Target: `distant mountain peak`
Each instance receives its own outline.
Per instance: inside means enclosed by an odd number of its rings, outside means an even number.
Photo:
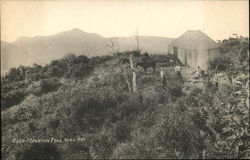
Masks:
[[[109,52],[108,48],[106,47],[106,43],[110,41],[110,38],[102,36],[96,33],[92,33],[86,32],[78,28],[71,28],[71,29],[51,35],[30,37],[23,36],[18,38],[18,40],[9,43],[1,41],[2,47],[3,48],[1,54],[2,59],[1,68],[2,71],[8,71],[10,68],[19,66],[20,65],[31,65],[32,63],[36,63],[42,65],[47,64],[51,61],[63,57],[69,53],[73,53],[77,55],[85,55],[90,57],[95,56],[107,55]],[[139,38],[141,48],[143,52],[146,51],[150,53],[167,53],[168,45],[173,39],[165,37],[160,37],[144,36],[140,35]],[[117,37],[121,52],[128,51],[136,49],[136,41],[134,36],[129,36],[127,37]]]
[[[79,32],[85,32],[83,31],[82,30],[78,28],[74,28],[68,31]]]
[[[83,37],[81,36],[89,37],[102,38],[102,39],[104,38],[100,35],[96,33],[89,33],[82,30],[78,28],[73,28],[73,29],[62,32],[60,32],[57,34],[56,35],[64,36],[73,37]]]
[[[18,37],[16,41],[20,41],[29,39],[31,37],[25,36],[20,36],[22,37]]]
[[[66,31],[58,33],[60,34],[87,34],[87,32],[85,32],[78,28],[73,28],[73,29]]]

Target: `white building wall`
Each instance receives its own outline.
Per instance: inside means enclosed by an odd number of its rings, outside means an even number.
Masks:
[[[196,67],[197,65],[197,53],[193,50],[187,50],[187,62],[188,66],[192,67]]]
[[[168,49],[168,53],[170,54],[174,54],[174,50],[172,46],[169,46]]]
[[[197,66],[200,66],[201,69],[206,70],[207,70],[209,61],[208,50],[202,49],[197,49],[198,54],[197,59]]]
[[[191,67],[195,68],[198,66],[200,66],[203,70],[207,70],[208,69],[209,61],[211,61],[215,59],[215,58],[220,56],[219,50],[217,49],[212,49],[208,50],[201,48],[199,48],[195,50],[190,50],[181,48],[177,48],[177,55],[180,60],[182,64],[187,65]],[[174,47],[170,46],[169,46],[168,50],[170,54],[174,54]]]
[[[181,48],[178,48],[178,52],[177,55],[180,60],[182,64],[186,65],[185,56],[185,50]]]

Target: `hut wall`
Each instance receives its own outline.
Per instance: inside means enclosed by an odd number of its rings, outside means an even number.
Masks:
[[[209,61],[208,50],[202,49],[197,49],[198,54],[197,59],[197,66],[200,66],[201,69],[206,70],[207,70]]]
[[[214,60],[215,59],[220,56],[220,54],[219,49],[211,49],[207,50],[202,48],[199,48],[195,50],[184,49],[182,48],[177,48],[177,55],[180,60],[182,64],[187,65],[191,67],[195,67],[200,66],[203,70],[207,70],[208,68],[209,62]],[[174,54],[174,48],[173,46],[169,46],[168,48],[168,52],[171,54]]]
[[[180,60],[182,64],[186,65],[186,58],[185,53],[185,49],[179,48],[177,50],[177,55]]]
[[[170,54],[174,54],[174,48],[171,46],[169,46],[168,49],[168,53]]]
[[[196,67],[197,65],[197,53],[193,50],[186,50],[187,61],[187,65],[191,67]]]

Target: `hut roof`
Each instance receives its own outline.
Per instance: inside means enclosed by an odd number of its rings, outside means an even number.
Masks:
[[[170,43],[170,46],[172,46],[187,49],[198,49],[196,48],[209,49],[218,48],[218,44],[204,33],[199,30],[188,30],[179,37]]]

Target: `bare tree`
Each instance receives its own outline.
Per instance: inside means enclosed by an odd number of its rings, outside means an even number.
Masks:
[[[137,28],[135,35],[136,40],[137,44],[137,49],[136,47],[137,52],[140,52],[140,46],[139,39],[138,30]]]
[[[134,68],[132,56],[130,53],[130,64],[132,72],[132,82],[133,92],[137,92],[137,76],[136,69]]]
[[[111,54],[112,52],[115,61],[115,65],[117,65],[117,67],[118,67],[121,74],[126,83],[130,93],[132,93],[131,84],[130,82],[127,74],[123,68],[122,64],[120,63],[119,62],[119,55],[118,55],[120,47],[118,41],[117,43],[117,38],[111,38],[109,43],[105,45],[111,49]]]
[[[131,81],[129,79],[127,74],[124,69],[122,65],[123,64],[119,62],[119,55],[118,55],[120,47],[118,41],[117,43],[117,38],[111,38],[109,44],[106,46],[110,48],[112,53],[114,57],[115,63],[118,67],[120,71],[120,72],[124,79],[128,87],[130,93],[133,92],[137,92],[137,72],[135,67],[134,69],[133,57],[132,52],[129,57],[130,65],[132,73],[132,88],[131,85]],[[139,47],[139,42],[138,33],[136,30],[137,51],[138,52],[140,52]]]
[[[136,68],[134,68],[133,59],[131,54],[130,57],[130,64],[132,72],[132,80],[133,92],[137,92],[137,75],[136,71],[137,72]],[[140,53],[141,50],[140,49],[139,37],[138,32],[138,28],[135,33],[135,37],[137,45],[136,50],[137,53]]]

